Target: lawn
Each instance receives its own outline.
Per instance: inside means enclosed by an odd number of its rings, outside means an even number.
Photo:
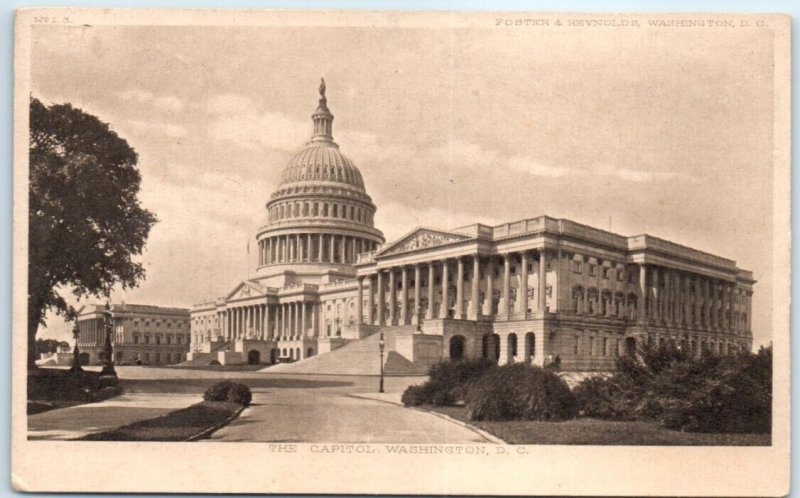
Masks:
[[[184,441],[205,431],[210,431],[222,425],[240,413],[242,407],[240,403],[203,401],[183,409],[174,411],[160,417],[137,422],[105,432],[92,434],[85,436],[80,440],[101,441]]]
[[[68,370],[40,368],[34,372],[29,373],[27,381],[28,414],[32,415],[53,409],[100,401],[120,394],[122,391],[117,381],[104,381],[100,379],[98,372],[85,371],[74,373]]]
[[[644,421],[623,422],[584,418],[561,422],[517,421],[499,422],[480,422],[467,420],[465,407],[456,406],[450,407],[425,406],[422,408],[441,413],[479,428],[511,444],[597,445],[662,445],[685,446],[770,446],[772,437],[768,434],[717,434],[678,432],[661,427],[654,422]]]

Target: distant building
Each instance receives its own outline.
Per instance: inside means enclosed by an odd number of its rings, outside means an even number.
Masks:
[[[168,308],[155,306],[132,304],[118,304],[112,306],[113,320],[113,328],[112,341],[115,364],[120,365],[162,365],[175,364],[184,361],[189,348],[190,340],[189,310],[181,308]],[[104,331],[104,315],[105,305],[89,305],[80,310],[78,320],[80,333],[78,342],[83,364],[95,365],[102,363],[102,353],[105,340]]]
[[[313,137],[283,169],[278,187],[266,204],[269,222],[255,233],[260,260],[254,277],[239,282],[227,295],[192,308],[192,357],[226,362],[270,363],[296,361],[342,348],[379,332],[387,334],[387,349],[417,364],[429,364],[442,358],[489,358],[500,363],[523,362],[541,365],[556,361],[565,370],[610,370],[617,355],[635,354],[640,345],[672,342],[698,356],[704,351],[722,355],[751,348],[753,273],[738,267],[735,261],[649,235],[624,236],[570,221],[543,216],[492,226],[476,224],[449,230],[419,227],[388,244],[373,222],[376,209],[355,164],[341,153],[332,136],[332,120],[322,88],[319,106],[313,116]]]

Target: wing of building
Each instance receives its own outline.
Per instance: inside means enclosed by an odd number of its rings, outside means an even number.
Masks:
[[[292,370],[324,373],[325,368],[353,373],[372,371],[355,365],[378,355],[375,339],[379,330],[386,339],[387,363],[418,371],[443,358],[486,357],[505,362],[559,363],[565,370],[610,370],[617,355],[632,354],[642,342],[673,341],[697,354],[704,350],[722,354],[751,348],[753,273],[738,268],[734,261],[648,235],[623,236],[570,221],[543,216],[494,226],[477,224],[450,230],[419,227],[389,244],[373,223],[376,208],[367,192],[360,171],[332,139],[332,116],[321,86],[321,98],[313,119],[313,137],[282,171],[280,184],[266,204],[269,222],[258,231],[259,262],[256,277],[237,283],[225,297],[193,307],[191,313],[192,351],[188,356],[195,361],[229,363],[296,363]],[[327,354],[338,361],[313,361],[309,358]]]
[[[118,365],[161,365],[176,364],[184,361],[189,350],[190,342],[189,309],[124,303],[115,305],[113,309],[111,341],[113,346],[114,362]],[[89,365],[101,364],[103,360],[103,349],[105,342],[105,305],[94,304],[86,306],[79,310],[78,321],[79,334],[78,339],[82,364]]]

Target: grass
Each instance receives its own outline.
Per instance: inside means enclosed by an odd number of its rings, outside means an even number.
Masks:
[[[633,445],[716,446],[768,446],[772,443],[770,434],[715,434],[680,432],[660,427],[657,423],[648,421],[612,421],[589,418],[582,418],[561,422],[518,421],[496,422],[471,421],[466,418],[466,408],[457,406],[425,406],[421,408],[441,413],[479,428],[511,444],[595,445]]]
[[[122,391],[117,381],[101,380],[98,372],[83,371],[74,373],[67,370],[42,368],[28,374],[27,382],[28,414],[32,415],[53,409],[100,401],[121,394]]]
[[[233,417],[243,408],[239,403],[203,401],[182,409],[174,411],[157,418],[140,421],[108,431],[85,436],[80,440],[101,441],[184,441],[206,430],[210,430],[223,424]]]

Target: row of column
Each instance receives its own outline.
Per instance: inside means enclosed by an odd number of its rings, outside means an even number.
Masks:
[[[84,345],[102,345],[105,341],[104,319],[100,318],[92,318],[94,319],[82,320],[80,322],[80,331],[79,344]]]
[[[737,288],[735,283],[693,275],[648,265],[639,265],[639,292],[643,299],[642,311],[639,315],[640,320],[650,321],[669,326],[690,326],[739,331],[742,332],[751,330],[751,294],[743,289]],[[737,295],[741,304],[737,306]]]
[[[722,355],[731,354],[750,349],[750,344],[746,341],[708,337],[704,337],[695,335],[682,337],[673,335],[647,335],[647,341],[653,346],[659,346],[666,342],[678,345],[683,349],[688,351],[693,357],[698,357],[705,351],[715,354]]]
[[[302,204],[298,202],[284,202],[271,207],[269,213],[271,221],[277,221],[294,218],[330,218],[354,221],[372,226],[374,222],[372,214],[369,210],[356,206],[345,204],[309,202],[305,202]]]
[[[275,236],[259,240],[259,265],[286,263],[313,262],[325,262],[349,264],[355,263],[359,253],[374,250],[377,244],[371,240],[352,236],[332,234],[309,234],[294,234]]]
[[[297,302],[270,305],[263,304],[232,307],[218,313],[217,321],[221,324],[220,333],[224,340],[250,339],[259,340],[296,340],[318,336],[318,304],[311,302]]]
[[[484,263],[479,255],[436,261],[424,265],[418,264],[378,270],[375,275],[358,278],[357,314],[359,324],[363,323],[364,279],[369,279],[366,323],[379,325],[418,323],[420,312],[423,265],[427,274],[427,304],[424,319],[443,318],[451,317],[449,310],[453,309],[453,318],[475,320],[480,315],[492,315],[493,300],[491,294],[494,288],[494,257],[488,257]],[[514,312],[528,314],[528,263],[533,257],[526,251],[516,253],[508,253],[501,256],[503,268],[501,287],[501,298],[498,309],[498,315],[507,315]],[[546,307],[546,251],[538,250],[539,273],[536,309],[543,311]],[[512,260],[521,262],[521,279],[515,311],[510,309],[511,284],[511,266]],[[450,306],[449,272],[453,270],[450,265],[455,266],[455,286],[454,307]],[[487,295],[482,308],[480,301],[480,280],[483,268],[486,280]],[[469,303],[465,307],[465,274],[469,270],[471,286]],[[409,309],[409,290],[408,281],[413,271],[413,301],[417,309]],[[437,291],[442,296],[438,314],[434,316],[434,303]],[[440,280],[439,290],[433,288],[438,269]],[[398,273],[401,281],[399,303],[397,294],[397,283]],[[387,311],[385,304],[387,281],[389,291]],[[376,289],[379,306],[375,307]],[[399,304],[399,317],[395,312]]]
[[[575,286],[573,289],[573,309],[577,313],[608,317],[627,318],[632,319],[636,318],[639,300],[637,295],[624,292],[615,292],[609,289],[605,289],[601,292],[594,288],[585,288],[581,286]]]

